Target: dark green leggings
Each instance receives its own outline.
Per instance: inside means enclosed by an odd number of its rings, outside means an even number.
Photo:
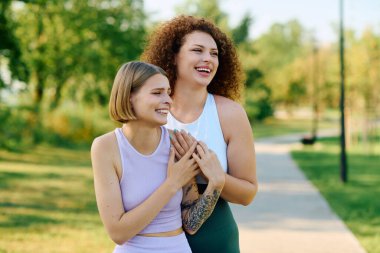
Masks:
[[[205,222],[195,235],[190,235],[186,234],[190,246],[193,253],[239,253],[239,239],[238,228],[236,223],[234,219],[230,208],[227,202],[220,197],[211,215]],[[203,193],[207,185],[198,185],[199,192]]]

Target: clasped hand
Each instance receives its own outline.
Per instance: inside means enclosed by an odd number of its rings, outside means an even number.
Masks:
[[[209,184],[212,184],[214,188],[221,189],[223,188],[225,181],[225,173],[222,168],[217,156],[212,150],[208,148],[206,144],[201,141],[198,142],[194,137],[182,130],[180,131],[174,131],[174,134],[171,135],[171,142],[174,149],[175,155],[178,161],[182,161],[184,157],[189,156],[189,151],[191,156],[194,160],[200,169],[203,176],[207,179]]]

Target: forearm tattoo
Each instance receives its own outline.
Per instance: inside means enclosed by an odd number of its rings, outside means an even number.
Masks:
[[[196,183],[195,181],[193,182],[186,188],[184,196],[185,195],[186,195],[193,189],[198,195],[198,188]]]
[[[182,212],[185,212],[185,215],[183,217],[183,225],[186,230],[196,232],[201,226],[204,222],[211,214],[216,204],[221,193],[221,190],[215,190],[211,193],[205,193],[197,200],[189,201],[185,202],[181,205],[182,209]]]

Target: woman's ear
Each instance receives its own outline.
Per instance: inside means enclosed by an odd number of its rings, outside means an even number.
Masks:
[[[132,111],[133,109],[133,105],[135,98],[135,94],[133,93],[131,93],[129,97],[129,101]]]

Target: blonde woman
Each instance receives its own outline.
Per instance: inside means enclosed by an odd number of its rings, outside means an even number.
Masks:
[[[204,152],[195,158],[191,158],[195,149],[202,150],[201,146],[193,138],[188,139],[191,146],[179,161],[175,161],[174,149],[171,147],[168,130],[164,126],[167,122],[167,115],[173,101],[170,96],[171,90],[166,73],[159,67],[141,62],[130,62],[122,66],[116,75],[111,94],[109,108],[112,119],[122,123],[122,127],[96,138],[93,143],[91,151],[96,199],[101,219],[109,235],[116,244],[114,252],[141,253],[155,252],[162,253],[182,253],[191,252],[182,227],[189,233],[194,234],[210,214],[217,201],[219,195],[212,194],[220,191],[224,184],[224,179],[212,180],[206,194],[200,197],[195,189],[183,191],[193,184],[192,178],[202,170],[207,173],[207,169],[201,164],[206,156]],[[201,215],[197,212],[186,210],[181,211],[181,203],[192,203],[197,202],[197,209],[208,210]]]

